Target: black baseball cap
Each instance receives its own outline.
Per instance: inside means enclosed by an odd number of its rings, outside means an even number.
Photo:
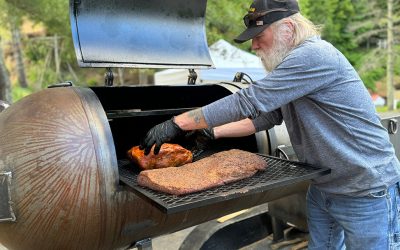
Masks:
[[[249,9],[248,13],[243,18],[245,26],[247,27],[234,41],[238,43],[242,43],[251,39],[258,35],[270,25],[275,22],[279,20],[290,16],[294,14],[299,12],[299,8],[297,0],[254,0]]]

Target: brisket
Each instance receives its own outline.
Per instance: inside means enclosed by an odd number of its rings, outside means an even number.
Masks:
[[[259,156],[253,153],[248,152],[236,149],[223,151],[202,159],[195,162],[186,164],[178,168],[169,168],[149,170],[142,171],[138,176],[138,184],[145,187],[158,191],[176,195],[181,195],[195,192],[219,186],[249,177],[255,174],[257,171],[265,169],[267,163]]]

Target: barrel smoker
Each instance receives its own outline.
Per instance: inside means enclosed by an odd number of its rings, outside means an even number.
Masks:
[[[159,193],[139,187],[136,182],[136,172],[126,156],[127,149],[138,144],[150,127],[183,112],[203,106],[233,93],[247,86],[239,82],[218,82],[214,84],[195,84],[195,70],[213,68],[206,41],[205,26],[206,0],[118,0],[70,0],[70,22],[77,60],[81,67],[95,67],[106,68],[105,87],[76,87],[69,82],[57,84],[28,96],[9,106],[3,105],[0,114],[0,243],[10,249],[125,249],[143,240],[171,233],[209,221],[237,211],[261,205],[298,192],[299,188],[313,178],[330,173],[328,169],[302,164],[279,156],[290,153],[290,143],[282,127],[260,132],[252,136],[218,140],[208,148],[210,152],[237,148],[261,154],[268,163],[268,170],[248,179],[214,189],[179,197]],[[165,86],[145,85],[113,86],[113,67],[148,68],[184,68],[190,71],[188,82]]]

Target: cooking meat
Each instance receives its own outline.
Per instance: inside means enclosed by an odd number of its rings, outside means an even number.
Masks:
[[[260,170],[265,170],[267,163],[259,156],[252,153],[236,149],[223,151],[202,159],[195,162],[186,164],[178,168],[167,168],[142,171],[138,176],[138,184],[145,187],[158,191],[176,195],[181,195],[195,192],[223,185],[235,181],[250,177]]]
[[[128,157],[142,169],[144,170],[153,169],[172,167],[177,167],[182,165],[188,163],[192,162],[193,157],[191,151],[188,150],[177,144],[172,144],[164,143],[161,147],[160,152],[156,155],[153,154],[154,146],[151,151],[146,157],[144,154],[144,150],[140,150],[138,145],[131,148],[128,152]]]

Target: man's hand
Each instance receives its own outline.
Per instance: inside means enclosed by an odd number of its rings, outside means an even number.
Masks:
[[[179,136],[183,134],[185,132],[174,122],[173,118],[171,119],[166,121],[155,126],[149,130],[145,137],[140,146],[140,149],[145,150],[144,152],[145,156],[149,154],[153,145],[155,144],[154,153],[154,154],[158,154],[163,143],[168,142]]]
[[[192,151],[194,158],[198,157],[204,150],[206,150],[211,141],[215,139],[213,128],[206,128],[204,129],[196,130],[188,133],[186,136],[187,139],[195,141],[194,142],[194,147]]]
[[[215,139],[214,135],[213,128],[204,128],[206,129],[197,130],[196,133],[195,144],[196,142],[196,148],[199,149],[203,150],[207,148],[207,147],[210,142],[211,141]]]

